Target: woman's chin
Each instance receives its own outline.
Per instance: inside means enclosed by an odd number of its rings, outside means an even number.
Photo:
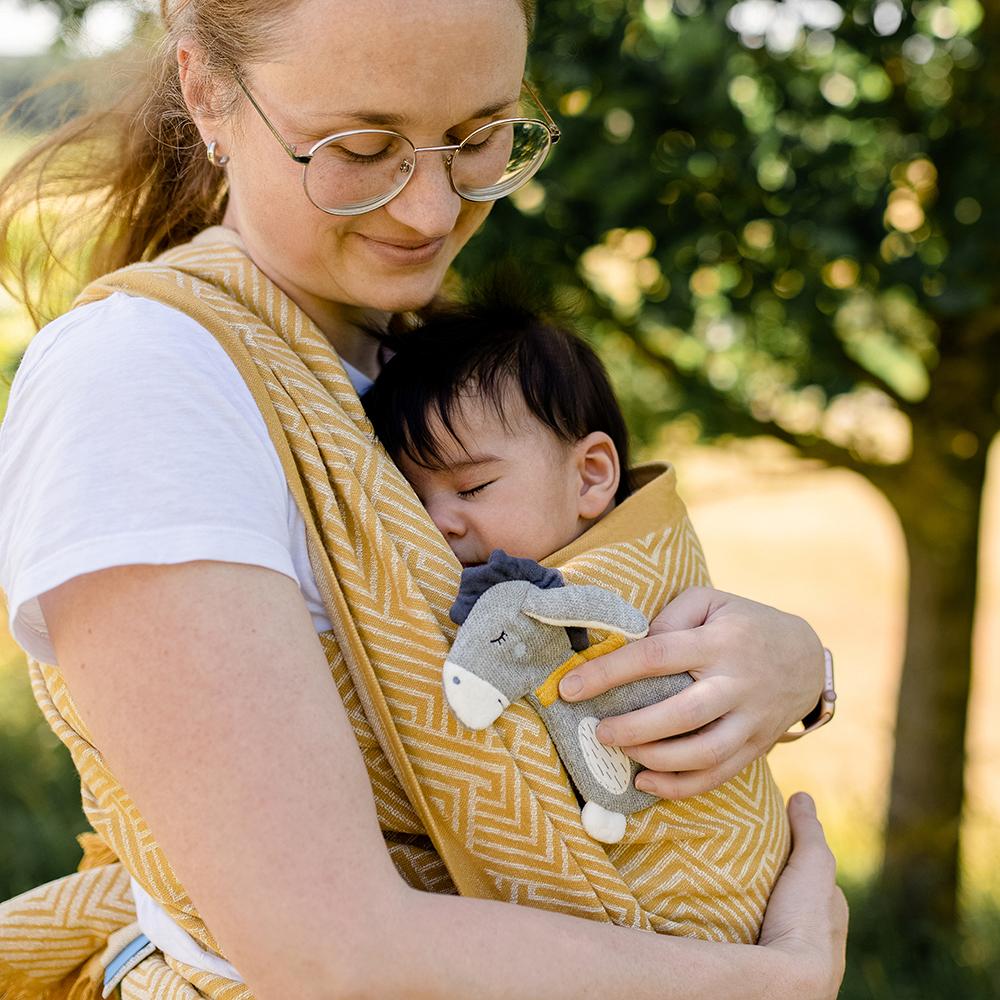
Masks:
[[[383,288],[378,294],[367,296],[365,304],[368,308],[387,313],[401,313],[418,311],[431,303],[439,291],[441,280],[407,283],[406,287]]]

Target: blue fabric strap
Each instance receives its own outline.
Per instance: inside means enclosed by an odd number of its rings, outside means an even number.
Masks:
[[[151,953],[157,949],[146,935],[140,934],[122,949],[112,961],[105,968],[102,997],[107,998],[125,975]]]

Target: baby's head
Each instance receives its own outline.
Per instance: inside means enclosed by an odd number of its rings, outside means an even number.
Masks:
[[[606,374],[594,351],[574,333],[495,289],[474,304],[440,311],[393,345],[397,350],[363,400],[375,431],[463,565],[485,563],[493,549],[538,560],[567,545],[631,492],[627,471],[627,431]]]

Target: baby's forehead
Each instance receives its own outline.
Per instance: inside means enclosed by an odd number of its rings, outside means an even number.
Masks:
[[[551,457],[550,447],[559,444],[559,437],[541,419],[532,413],[519,393],[510,390],[499,400],[470,391],[464,391],[452,401],[449,416],[450,429],[437,412],[428,416],[428,431],[432,437],[441,461],[441,471],[447,472],[496,460],[535,457],[540,461]]]
[[[520,392],[511,388],[498,398],[469,389],[455,396],[449,412],[451,428],[463,446],[473,444],[485,437],[505,441],[515,445],[536,439],[540,434],[555,434],[542,419],[532,413]],[[445,437],[452,437],[438,414],[430,414],[429,429],[438,443],[447,444]]]

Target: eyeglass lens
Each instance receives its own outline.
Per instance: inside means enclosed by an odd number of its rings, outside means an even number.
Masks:
[[[401,136],[381,130],[363,130],[326,143],[314,152],[305,174],[305,191],[316,206],[326,211],[350,213],[363,211],[390,198],[404,186],[417,166],[413,144]],[[521,121],[487,125],[473,132],[451,159],[451,177],[454,188],[464,198],[475,201],[491,201],[506,196],[525,183],[542,164],[551,142],[548,128],[540,122]]]

